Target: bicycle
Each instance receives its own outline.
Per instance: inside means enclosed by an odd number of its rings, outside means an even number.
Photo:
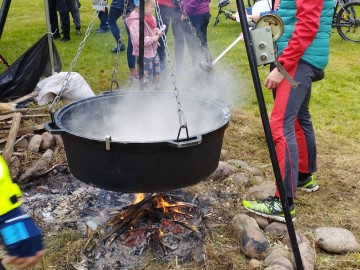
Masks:
[[[215,19],[214,27],[216,27],[220,21],[220,18],[219,18],[221,14],[225,14],[223,15],[227,18],[225,19],[230,19],[234,21],[237,21],[236,15],[236,11],[229,9],[231,10],[223,10],[224,7],[230,4],[230,0],[220,0],[218,4],[218,13]]]
[[[340,35],[342,39],[349,41],[355,42],[356,43],[360,43],[360,28],[359,30],[360,22],[360,2],[356,1],[346,0],[337,0],[334,9],[334,13],[332,21],[332,27],[337,29],[338,34]]]

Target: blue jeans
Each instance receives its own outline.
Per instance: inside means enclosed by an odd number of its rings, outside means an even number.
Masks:
[[[116,8],[110,7],[110,9],[108,17],[108,21],[110,29],[116,41],[117,44],[120,38],[120,33],[119,29],[117,25],[117,20],[123,15],[122,10]]]
[[[210,13],[198,14],[200,15],[189,16],[190,21],[196,32],[196,36],[192,33],[189,25],[185,25],[186,32],[185,37],[194,68],[198,71],[200,69],[199,64],[202,61],[211,61],[211,55],[207,45],[207,29],[209,22],[211,16]],[[198,39],[200,40],[201,45],[200,47]],[[206,59],[205,57],[206,54]]]
[[[98,16],[98,17],[100,21],[100,29],[107,30],[108,30],[109,26],[108,19],[108,9],[106,6],[104,11],[99,11]]]

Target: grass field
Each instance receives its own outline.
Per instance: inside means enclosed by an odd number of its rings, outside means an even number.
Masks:
[[[314,228],[326,226],[347,228],[353,232],[356,238],[360,241],[360,226],[358,225],[360,217],[360,178],[360,98],[359,91],[360,74],[359,70],[360,48],[358,44],[343,41],[334,28],[331,35],[331,48],[329,64],[325,72],[325,79],[313,84],[311,106],[312,116],[318,142],[318,171],[317,175],[321,188],[316,194],[301,195],[297,200],[299,218],[297,218],[296,229],[311,237],[311,232]],[[254,165],[265,165],[270,163],[261,124],[259,111],[250,72],[244,44],[240,42],[214,67],[218,76],[233,78],[236,83],[227,82],[223,87],[230,87],[237,98],[233,105],[234,109],[233,117],[225,138],[224,148],[228,149],[232,158],[242,159]],[[42,1],[18,0],[12,2],[0,44],[0,52],[4,57],[11,64],[46,32],[44,4]],[[108,51],[116,45],[110,32],[103,34],[96,34],[92,29],[74,69],[82,75],[96,93],[109,89],[116,57]],[[246,259],[238,251],[222,249],[223,246],[233,245],[235,241],[228,234],[225,227],[212,232],[212,244],[207,246],[207,254],[209,261],[208,269],[246,269]],[[208,29],[208,43],[212,54],[215,58],[235,39],[241,31],[239,24],[221,17],[219,25],[213,28],[214,21],[217,11],[217,2],[211,2],[212,16]],[[78,50],[79,45],[90,22],[94,19],[96,29],[99,23],[90,1],[81,1],[82,36],[76,36],[73,24],[71,30],[71,41],[67,43],[55,42],[63,64],[63,71],[67,71]],[[356,253],[333,256],[317,249],[316,269],[360,269],[360,256]],[[123,52],[119,57],[118,79],[119,85],[127,85],[128,72],[126,56]],[[72,269],[70,268],[61,268],[51,263],[51,258],[67,255],[60,244],[50,251],[46,269]],[[173,266],[151,261],[144,269],[169,269]],[[264,89],[264,95],[269,113],[272,107],[272,94]],[[260,76],[263,81],[269,69],[265,67],[259,67]],[[65,242],[75,240],[72,234],[64,233],[63,237]],[[183,266],[179,269],[199,269],[192,264]],[[238,208],[225,210],[233,214],[237,213],[241,208],[239,203]],[[172,38],[169,34],[169,45],[171,52],[173,47]],[[228,8],[236,9],[234,0]],[[7,67],[0,65],[0,73]],[[189,57],[186,50],[187,64]],[[189,69],[186,64],[183,69]],[[239,194],[239,199],[245,194]]]

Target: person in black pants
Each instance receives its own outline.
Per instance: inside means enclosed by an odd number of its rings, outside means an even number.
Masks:
[[[53,36],[53,39],[57,39],[61,37],[59,29],[59,24],[57,10],[57,0],[48,0],[49,16],[51,28],[51,32]],[[1,267],[0,269],[1,270]]]

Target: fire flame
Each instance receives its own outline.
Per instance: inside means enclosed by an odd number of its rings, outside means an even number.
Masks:
[[[156,208],[162,208],[164,212],[164,213],[168,212],[168,208],[171,207],[179,207],[184,206],[184,204],[179,202],[180,203],[169,203],[166,201],[161,197],[156,199],[156,204],[157,202]],[[176,209],[177,210],[173,210],[173,212],[177,212],[180,213],[180,211]]]
[[[144,199],[145,198],[145,194],[143,193],[136,193],[135,196],[133,204],[134,202],[134,204],[138,203]]]

